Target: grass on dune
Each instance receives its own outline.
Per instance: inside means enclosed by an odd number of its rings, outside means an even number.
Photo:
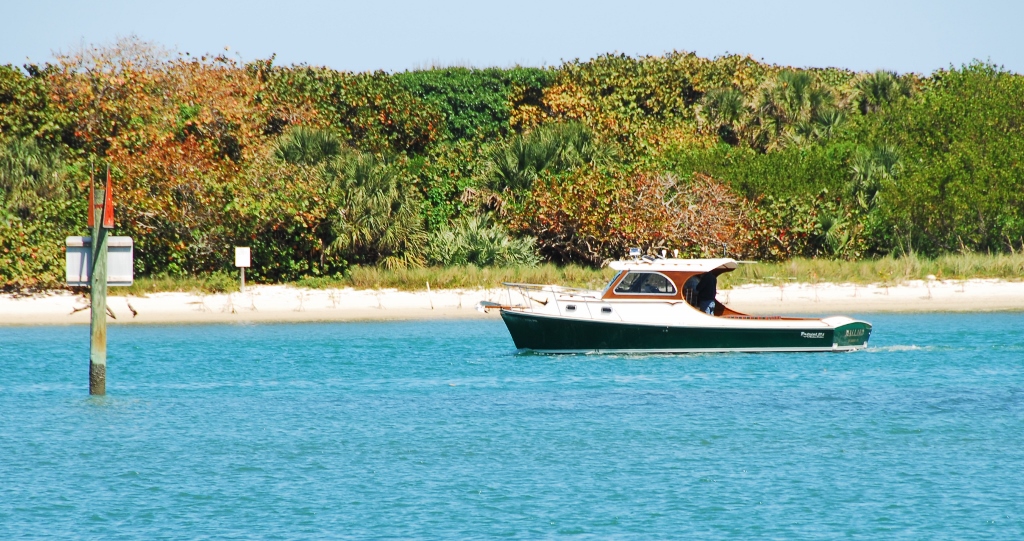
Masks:
[[[747,284],[818,283],[898,284],[911,280],[924,280],[930,275],[939,280],[962,280],[974,278],[1017,280],[1024,278],[1024,254],[951,254],[932,259],[912,255],[855,261],[816,259],[796,259],[784,262],[743,264],[735,271],[722,276],[722,287]],[[577,266],[559,266],[548,264],[535,267],[497,268],[460,267],[389,270],[373,267],[355,267],[346,278],[338,280],[303,280],[294,284],[303,287],[353,287],[359,289],[393,288],[403,290],[424,290],[428,281],[434,289],[458,289],[499,287],[502,282],[518,282],[561,285],[600,289],[613,277],[616,272],[606,267],[599,269]]]
[[[815,259],[798,259],[776,263],[741,264],[737,270],[722,276],[720,287],[754,284],[778,285],[784,283],[846,283],[894,285],[911,280],[922,280],[931,275],[940,280],[982,278],[1017,280],[1024,278],[1024,254],[995,254],[949,254],[932,259],[912,255],[855,261]],[[608,268],[595,269],[576,265],[562,266],[545,264],[532,267],[491,267],[483,268],[472,266],[414,268],[389,270],[378,267],[354,267],[343,277],[306,278],[293,282],[293,286],[314,289],[344,288],[371,289],[425,290],[429,282],[431,289],[471,289],[500,287],[502,282],[549,284],[601,289],[616,273]],[[208,294],[239,290],[238,274],[218,272],[202,276],[169,277],[165,276],[137,278],[133,286],[112,288],[110,294],[143,296],[149,293],[173,291]]]
[[[226,272],[217,272],[209,274],[196,276],[170,276],[164,275],[148,277],[136,277],[132,286],[109,288],[109,295],[131,295],[141,297],[151,293],[166,292],[178,292],[207,294],[237,291],[240,286],[240,276]]]
[[[379,289],[424,290],[429,282],[431,289],[470,289],[498,287],[504,282],[512,282],[567,285],[577,287],[599,288],[604,286],[616,272],[608,268],[596,269],[573,265],[561,267],[551,264],[532,267],[488,267],[482,268],[474,266],[413,268],[389,270],[376,267],[355,267],[343,278],[317,278],[300,280],[294,285],[318,289],[337,287],[352,287],[358,289]]]
[[[894,285],[911,280],[923,280],[933,275],[937,280],[962,280],[974,278],[989,278],[1009,280],[1021,280],[1024,276],[1024,254],[995,254],[946,254],[932,260],[914,255],[854,261],[815,259],[798,259],[776,263],[743,264],[735,271],[724,276],[724,283],[731,285],[754,284],[769,284],[776,285],[788,282],[815,283],[845,283]]]

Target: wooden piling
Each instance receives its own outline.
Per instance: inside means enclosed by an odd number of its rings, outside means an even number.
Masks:
[[[91,313],[90,336],[90,359],[89,382],[90,395],[105,395],[106,356],[107,278],[108,230],[103,224],[105,189],[94,190],[95,195],[90,211],[94,213],[90,254],[91,258],[90,285]]]

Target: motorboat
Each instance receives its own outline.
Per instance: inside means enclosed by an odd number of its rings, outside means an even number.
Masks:
[[[609,263],[610,267],[618,272],[602,291],[549,285],[504,282],[508,302],[481,302],[477,309],[484,311],[498,309],[518,350],[546,353],[639,353],[851,351],[866,348],[872,327],[869,323],[843,316],[812,318],[753,315],[737,312],[716,299],[710,314],[698,310],[695,283],[709,274],[715,278],[738,267],[739,262],[730,258],[706,259],[685,259],[644,256]]]

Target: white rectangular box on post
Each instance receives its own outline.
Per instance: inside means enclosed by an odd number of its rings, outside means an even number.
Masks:
[[[235,266],[241,268],[247,268],[251,266],[251,251],[249,247],[235,247]]]
[[[240,291],[243,295],[246,291],[245,286],[245,269],[251,266],[251,252],[250,247],[235,247],[235,266],[240,269]]]
[[[108,250],[108,256],[107,260],[108,272],[107,286],[129,286],[133,284],[133,241],[131,237],[119,236],[112,236],[107,238]],[[66,277],[67,285],[71,287],[88,287],[90,283],[91,257],[91,237],[72,236],[66,238]]]

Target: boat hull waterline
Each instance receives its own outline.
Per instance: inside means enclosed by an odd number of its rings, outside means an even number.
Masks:
[[[790,352],[851,351],[866,348],[872,326],[866,322],[853,320],[833,328],[823,328],[819,325],[809,325],[805,328],[773,326],[753,327],[728,326],[718,327],[669,325],[644,323],[589,320],[507,310],[500,311],[517,349],[544,353],[692,353],[715,352]]]

